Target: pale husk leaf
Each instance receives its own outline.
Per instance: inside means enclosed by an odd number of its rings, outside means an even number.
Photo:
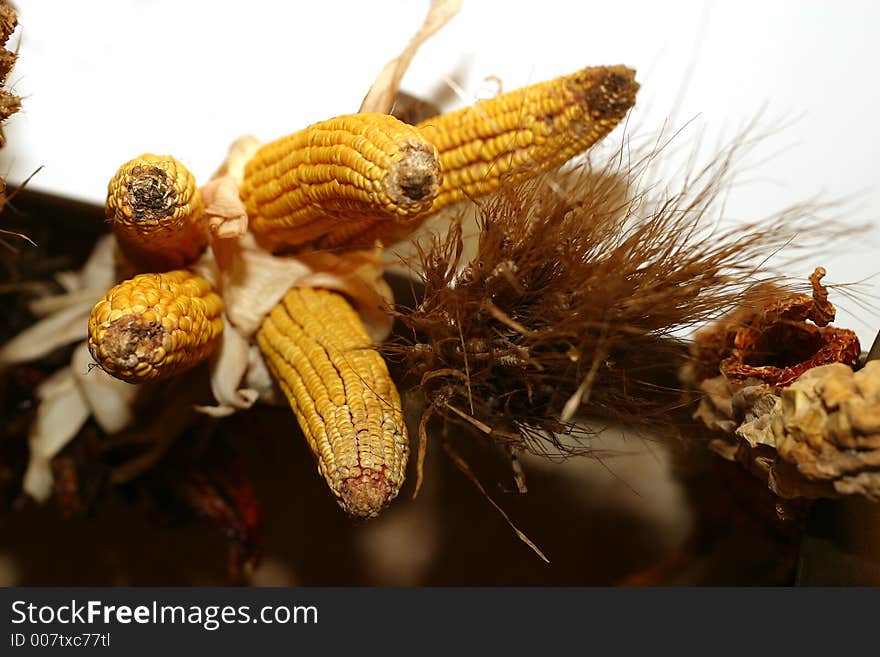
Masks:
[[[390,113],[402,79],[413,57],[423,43],[450,21],[460,9],[461,0],[433,0],[427,16],[423,24],[410,41],[400,55],[389,61],[382,70],[362,102],[359,112],[371,112]]]
[[[31,426],[29,440],[30,456],[23,482],[23,491],[41,503],[46,501],[52,493],[53,479],[51,468],[51,461],[76,435],[89,416],[90,411],[88,403],[76,381],[74,373],[69,366],[57,371],[37,388],[37,395],[40,402],[34,422]]]

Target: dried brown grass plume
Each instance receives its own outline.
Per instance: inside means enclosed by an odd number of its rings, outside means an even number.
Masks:
[[[750,128],[717,154],[707,166],[689,173],[674,193],[646,183],[657,170],[664,148],[625,146],[601,164],[592,159],[528,183],[506,186],[479,206],[477,255],[465,262],[461,224],[420,249],[411,267],[424,284],[424,293],[415,307],[397,307],[396,314],[407,329],[385,349],[390,358],[403,360],[425,404],[419,435],[423,448],[432,417],[466,427],[510,448],[555,456],[590,452],[590,431],[577,421],[586,417],[653,429],[676,424],[672,411],[683,404],[676,373],[687,353],[680,335],[746,303],[759,303],[763,281],[783,282],[762,263],[782,249],[799,251],[832,231],[816,217],[816,204],[793,207],[758,222],[724,226],[722,202],[743,151],[761,141]]]

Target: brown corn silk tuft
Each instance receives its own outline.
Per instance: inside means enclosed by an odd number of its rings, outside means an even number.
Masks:
[[[423,448],[432,416],[470,428],[510,447],[553,456],[590,452],[589,430],[573,420],[588,417],[656,430],[677,423],[671,412],[683,404],[676,373],[688,356],[679,332],[714,320],[741,303],[762,304],[761,286],[777,278],[759,264],[782,247],[797,250],[831,231],[815,217],[815,205],[794,206],[760,222],[724,228],[719,221],[720,197],[733,179],[735,165],[743,150],[756,142],[750,127],[703,168],[691,172],[676,192],[640,188],[640,181],[651,176],[660,153],[652,148],[620,151],[598,166],[595,159],[521,184],[503,184],[498,192],[479,204],[477,253],[466,262],[460,223],[419,251],[411,267],[425,284],[424,295],[415,308],[397,307],[396,314],[408,330],[385,348],[389,357],[403,360],[426,402],[419,436]],[[798,234],[807,240],[791,244]]]

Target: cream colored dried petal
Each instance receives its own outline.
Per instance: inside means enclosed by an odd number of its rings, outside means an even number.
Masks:
[[[386,113],[390,112],[402,79],[413,57],[422,44],[438,31],[456,15],[460,8],[461,0],[433,0],[431,6],[423,24],[412,38],[400,55],[388,62],[384,67],[362,102],[359,112],[377,112]]]
[[[258,392],[247,388],[239,388],[240,382],[244,379],[248,366],[248,357],[249,345],[247,340],[232,327],[224,316],[224,327],[219,346],[210,363],[210,378],[212,393],[218,404],[214,406],[201,405],[196,407],[198,411],[214,417],[224,417],[237,411],[249,409],[257,400]]]
[[[194,268],[219,289],[223,298],[228,319],[245,337],[250,338],[256,331],[263,319],[291,287],[318,287],[340,291],[350,298],[361,316],[371,338],[378,342],[390,335],[392,320],[381,307],[392,299],[391,291],[382,276],[383,264],[380,251],[371,249],[333,253],[327,252],[305,253],[294,256],[274,256],[259,247],[251,234],[240,239],[224,240],[213,245],[214,260],[202,258]]]
[[[139,392],[139,388],[128,384],[111,376],[95,365],[88,348],[88,343],[86,340],[75,349],[71,362],[71,369],[93,417],[104,432],[111,434],[121,431],[130,425],[134,417],[134,402]]]
[[[762,384],[745,386],[736,391],[733,396],[732,403],[736,417],[742,418],[735,432],[738,437],[746,441],[753,449],[759,445],[765,445],[775,450],[775,439],[772,429],[772,417],[780,406],[780,399],[769,386]]]
[[[239,184],[230,176],[224,176],[210,181],[200,188],[205,204],[203,219],[208,229],[211,239],[229,239],[241,237],[247,232],[248,220],[245,207],[239,196],[238,190]]]
[[[96,299],[87,297],[44,318],[29,327],[11,339],[0,347],[0,365],[8,365],[36,360],[45,356],[57,348],[85,339],[88,334],[88,317]]]
[[[41,503],[45,501],[52,495],[53,479],[50,462],[76,435],[89,416],[89,407],[70,367],[66,367],[57,371],[37,388],[39,403],[36,417],[30,429],[29,442],[29,460],[23,483],[23,491]]]

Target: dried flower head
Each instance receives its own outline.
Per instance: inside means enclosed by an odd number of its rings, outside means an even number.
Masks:
[[[779,455],[782,459],[796,466],[798,472],[807,479],[831,484],[836,494],[859,494],[875,500],[880,499],[880,362],[873,361],[857,372],[841,363],[830,364],[812,369],[782,391],[780,407],[772,417],[772,428]]]
[[[854,331],[827,326],[834,318],[836,310],[828,300],[828,291],[821,281],[827,271],[819,266],[810,277],[812,295],[797,293],[769,285],[756,290],[756,294],[718,323],[697,333],[691,347],[694,370],[689,376],[698,380],[722,373],[728,380],[740,382],[752,377],[772,386],[781,387],[789,385],[805,372],[813,367],[836,362],[855,365],[860,353],[859,341]]]

